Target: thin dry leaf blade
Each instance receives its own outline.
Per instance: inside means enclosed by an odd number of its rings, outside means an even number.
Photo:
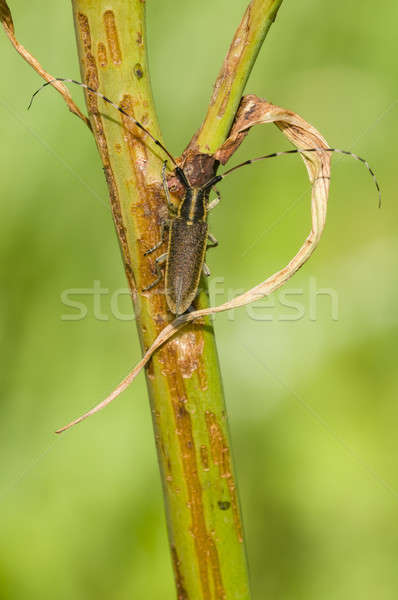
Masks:
[[[12,18],[11,12],[5,0],[0,0],[0,20],[2,23],[7,33],[7,30],[10,31],[13,35],[14,31],[14,26]]]
[[[55,80],[54,76],[45,71],[44,69],[34,56],[30,54],[28,50],[23,45],[19,43],[15,36],[15,31],[11,12],[5,0],[0,0],[0,20],[7,35],[11,43],[16,50],[33,69],[46,81],[51,83],[63,97],[71,112],[75,114],[86,123],[86,124],[91,130],[91,125],[89,120],[80,110],[73,100],[67,87],[60,82]]]

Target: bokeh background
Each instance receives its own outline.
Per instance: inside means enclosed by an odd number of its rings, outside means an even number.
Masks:
[[[301,114],[321,131],[331,145],[346,148],[366,157],[375,168],[384,193],[384,207],[378,211],[376,190],[364,167],[350,159],[334,157],[328,224],[317,254],[287,285],[288,296],[277,294],[264,307],[217,316],[215,324],[230,420],[246,531],[254,599],[297,600],[396,599],[398,594],[397,277],[398,264],[397,195],[398,81],[396,75],[398,4],[393,0],[384,0],[379,11],[373,0],[359,2],[303,0],[282,5],[246,89]],[[66,108],[55,91],[44,92],[29,114],[25,110],[31,94],[42,81],[16,54],[1,31],[0,136],[1,217],[0,222],[1,299],[0,510],[0,598],[10,600],[175,599],[151,421],[143,375],[113,406],[60,439],[51,434],[55,427],[101,400],[140,357],[128,297],[120,299],[121,320],[111,313],[112,292],[126,287],[100,163],[88,131]],[[309,190],[304,167],[298,157],[287,157],[243,169],[222,184],[223,202],[211,215],[212,230],[221,243],[207,258],[218,290],[224,285],[225,296],[250,287],[290,260],[309,230]],[[172,0],[147,2],[152,82],[163,133],[169,148],[179,155],[203,118],[213,82],[247,0]],[[10,2],[19,40],[55,75],[79,78],[70,4],[43,0],[39,3]],[[63,289],[93,287],[95,281],[110,291],[101,298],[102,319],[95,318],[92,297],[80,295],[87,306],[87,318],[74,322],[61,317],[76,312],[62,304]],[[252,132],[235,157],[236,161],[289,147],[284,137],[271,125]],[[83,106],[82,91],[73,89],[74,98]]]

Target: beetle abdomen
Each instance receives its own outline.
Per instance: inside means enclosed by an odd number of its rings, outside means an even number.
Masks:
[[[171,312],[177,315],[184,313],[189,307],[196,296],[204,260],[207,242],[207,234],[208,230],[207,223],[203,221],[195,222],[187,222],[184,218],[177,217],[172,221],[169,234],[168,257],[165,278],[165,290],[167,302]]]

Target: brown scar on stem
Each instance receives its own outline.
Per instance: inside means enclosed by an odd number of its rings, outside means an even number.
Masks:
[[[199,363],[197,371],[198,378],[200,389],[205,392],[208,388],[208,382],[207,375],[206,366],[203,360],[202,359]]]
[[[205,372],[205,366],[203,363],[204,337],[203,332],[203,322],[198,321],[194,324],[189,324],[185,330],[177,337],[168,342],[171,348],[175,351],[176,357],[176,361],[170,365],[162,360],[162,358],[159,359],[162,366],[162,374],[166,376],[175,372],[177,363],[179,373],[180,373],[184,379],[188,379],[197,374],[200,386],[202,390],[207,389],[207,378]]]
[[[152,359],[151,361],[149,361],[145,367],[145,371],[146,375],[149,379],[154,380],[155,376],[154,369],[154,363]]]
[[[143,78],[144,74],[144,71],[142,66],[140,63],[136,63],[133,70],[136,77],[139,79]]]
[[[251,7],[249,6],[246,11],[239,28],[236,32],[231,44],[229,51],[225,59],[222,70],[219,76],[220,80],[220,87],[225,86],[224,95],[217,114],[218,118],[222,118],[226,110],[234,81],[234,77],[233,76],[241,59],[243,53],[247,45],[249,30],[250,32],[250,25]],[[210,101],[210,104],[214,104],[218,96],[214,94]]]
[[[235,484],[232,473],[232,466],[229,449],[222,428],[218,422],[215,414],[210,411],[206,411],[205,416],[208,433],[210,442],[210,446],[213,463],[218,466],[220,476],[225,479],[229,490],[236,532],[239,542],[243,543],[243,534]]]
[[[135,166],[138,159],[143,164],[147,162],[147,151],[146,136],[129,118],[122,114],[121,118],[124,127],[125,141],[128,147],[130,157],[133,165]],[[120,104],[124,111],[135,118],[134,109],[135,102],[133,97],[128,94],[124,94]],[[139,118],[140,122],[144,122],[144,118]],[[141,169],[137,169],[134,171],[138,171]],[[140,142],[138,145],[136,141]]]
[[[98,73],[95,58],[92,52],[92,47],[91,36],[88,17],[82,13],[78,13],[78,26],[79,32],[82,42],[83,54],[84,52],[83,63],[85,74],[86,84],[96,90],[98,89],[99,85]],[[99,126],[98,121],[100,122],[98,106],[98,97],[88,91],[86,91],[88,101],[87,103],[93,119],[96,119],[96,125]]]
[[[156,443],[158,447],[159,451],[162,456],[163,460],[163,467],[165,474],[165,478],[168,483],[172,484],[173,480],[171,460],[168,454],[164,443],[159,432],[161,431],[161,413],[158,411],[151,410],[154,422],[155,438]]]
[[[98,64],[103,68],[107,67],[108,63],[107,52],[105,44],[103,42],[99,42],[97,48],[97,52]]]
[[[210,561],[213,577],[214,591],[215,593],[214,598],[217,600],[226,600],[227,596],[222,582],[220,566],[219,558],[216,545],[214,541],[209,534],[208,539]]]
[[[190,378],[198,368],[202,357],[204,346],[204,340],[201,331],[199,331],[197,325],[192,328],[187,329],[175,340],[171,342],[176,346],[177,360],[177,364],[183,378]]]
[[[193,436],[191,416],[186,408],[186,396],[183,377],[175,371],[169,371],[168,380],[175,420],[176,432],[180,447],[182,462],[191,517],[191,531],[196,554],[200,580],[202,589],[203,597],[207,599],[216,598],[225,598],[225,593],[223,585],[217,547],[211,536],[207,530],[204,511],[201,482],[199,478],[199,471],[195,444]],[[176,351],[169,343],[158,352],[162,355],[163,364],[167,364],[171,367],[176,361]],[[209,569],[212,577],[212,586],[209,577]],[[212,587],[217,595],[212,595]]]
[[[208,447],[205,445],[203,443],[200,447],[200,452],[201,460],[203,468],[205,471],[209,471],[209,454]]]
[[[206,124],[213,107],[218,104],[217,116],[220,120],[224,115],[230,98],[233,85],[236,79],[236,74],[237,68],[247,46],[251,27],[251,15],[252,17],[251,5],[249,5],[235,34],[218,76],[213,87],[213,92],[210,99],[207,114],[201,126],[193,136],[186,150],[194,150],[197,146],[196,142]]]
[[[184,579],[182,573],[180,569],[180,561],[177,554],[177,550],[173,544],[171,547],[172,560],[175,579],[177,591],[177,600],[189,600],[188,594],[185,588]]]
[[[162,374],[166,376],[175,372],[177,363],[179,373],[180,373],[184,379],[190,379],[196,371],[200,380],[200,372],[204,370],[203,360],[204,338],[202,328],[203,323],[190,324],[177,338],[172,339],[168,342],[171,348],[175,351],[176,357],[176,361],[171,364],[163,361],[160,356],[159,360],[162,366]],[[207,380],[204,381],[202,375],[201,383],[204,387],[206,381],[207,386]]]
[[[200,481],[198,475],[192,429],[191,417],[184,407],[185,397],[185,391],[182,377],[176,373],[168,377],[170,387],[173,407],[175,417],[176,431],[180,446],[180,455],[182,459],[191,516],[191,531],[196,553],[202,591],[205,598],[211,598],[208,571],[207,543],[208,537],[203,509],[202,492]],[[168,345],[161,353],[167,356],[167,363],[172,364],[175,360],[175,353]]]
[[[137,291],[134,275],[131,265],[131,261],[126,232],[123,222],[118,188],[116,182],[110,162],[108,147],[106,138],[103,127],[102,120],[98,106],[98,97],[94,94],[87,93],[87,104],[89,111],[98,149],[104,166],[104,172],[109,191],[113,219],[122,248],[126,276],[134,299],[136,299]],[[82,46],[83,54],[82,58],[83,64],[83,71],[85,75],[85,83],[97,91],[99,85],[98,72],[96,62],[92,52],[92,46],[91,35],[88,17],[82,13],[78,13],[77,18],[78,31],[82,42]]]
[[[148,163],[148,152],[152,152],[152,148],[148,148],[147,136],[130,121],[126,116],[122,115],[122,121],[124,128],[124,139],[127,146],[134,173],[138,200],[132,204],[130,209],[135,219],[139,244],[141,249],[139,267],[140,277],[139,284],[141,289],[151,284],[156,276],[154,268],[154,260],[165,250],[161,248],[149,258],[143,256],[146,250],[153,247],[160,239],[162,221],[167,217],[167,207],[159,170],[159,179],[149,184],[145,175],[145,170]],[[156,322],[157,334],[166,325],[169,313],[161,284],[157,287],[140,294],[151,304],[151,313],[161,316]],[[132,95],[124,94],[121,103],[126,112],[135,118],[134,109],[135,103]],[[141,123],[145,124],[149,117],[145,114],[139,117]],[[178,356],[181,361],[186,360],[184,355],[181,351]],[[188,377],[189,366],[187,365],[186,371]]]
[[[112,62],[116,65],[121,64],[122,60],[122,55],[119,41],[117,28],[116,23],[115,16],[112,10],[105,11],[103,16],[105,31],[106,35],[111,58]]]
[[[173,480],[172,470],[171,466],[171,462],[169,458],[167,456],[167,462],[166,460],[167,467],[167,471],[166,480],[170,482],[174,481]]]

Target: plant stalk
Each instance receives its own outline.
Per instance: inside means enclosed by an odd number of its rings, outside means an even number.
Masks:
[[[220,373],[212,325],[208,319],[188,326],[162,347],[153,357],[146,373],[165,502],[169,538],[178,600],[249,600],[250,596],[243,533]],[[154,258],[165,251],[164,247],[149,257],[143,254],[159,241],[161,220],[168,216],[160,174],[164,156],[146,135],[118,113],[96,96],[87,92],[86,98],[91,124],[107,180],[114,221],[134,307],[138,332],[143,352],[147,349],[158,334],[173,317],[168,311],[161,285],[142,293],[155,277]],[[82,80],[118,103],[161,140],[160,132],[153,103],[146,52],[145,3],[141,0],[72,0]],[[234,64],[235,74],[223,74],[222,84],[214,94],[208,114],[195,140],[201,152],[214,151],[225,138],[231,125],[247,78],[260,46],[282,0],[253,0],[243,20],[248,34],[238,60]],[[194,307],[203,308],[209,304],[206,288],[202,283],[202,291]]]

